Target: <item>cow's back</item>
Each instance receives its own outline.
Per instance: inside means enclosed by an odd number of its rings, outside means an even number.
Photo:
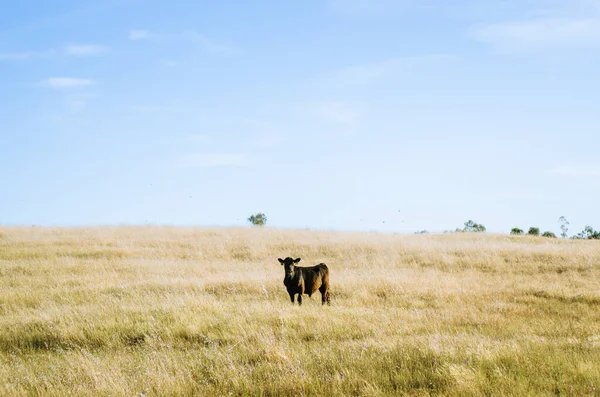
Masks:
[[[315,292],[323,285],[329,283],[329,270],[327,266],[323,263],[322,263],[312,267],[306,267],[302,268],[302,276],[304,281],[305,291],[310,295]]]

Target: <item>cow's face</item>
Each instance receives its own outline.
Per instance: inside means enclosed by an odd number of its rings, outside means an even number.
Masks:
[[[297,264],[301,259],[302,258],[298,258],[294,259],[290,257],[288,257],[284,259],[278,258],[278,260],[284,268],[286,276],[292,277],[294,273],[295,264]]]

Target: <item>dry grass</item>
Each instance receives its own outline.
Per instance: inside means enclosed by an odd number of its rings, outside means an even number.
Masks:
[[[403,236],[297,231],[148,228],[51,229],[42,228],[0,228],[0,395],[86,396],[251,395],[457,395],[598,395],[600,386],[600,243],[592,241],[563,241],[538,238],[460,234],[437,236]],[[301,306],[292,306],[282,283],[283,271],[276,257],[302,256],[304,265],[326,262],[331,270],[332,306],[321,306],[318,294]]]

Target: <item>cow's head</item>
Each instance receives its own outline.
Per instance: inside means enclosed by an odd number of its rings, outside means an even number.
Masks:
[[[288,257],[284,259],[278,258],[278,260],[284,267],[286,276],[288,276],[292,277],[294,273],[295,264],[297,264],[301,259],[302,258],[298,258],[294,259],[290,257]]]

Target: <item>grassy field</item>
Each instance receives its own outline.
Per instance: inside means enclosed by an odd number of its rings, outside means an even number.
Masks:
[[[600,242],[568,241],[539,238],[465,234],[422,236],[235,229],[118,228],[84,229],[0,228],[0,395],[80,396],[278,395],[366,396],[389,395],[600,395]],[[276,258],[288,256],[301,257],[303,266],[326,262],[331,270],[331,306],[320,306],[320,294],[304,301],[303,307],[292,306],[282,282],[283,270]]]

